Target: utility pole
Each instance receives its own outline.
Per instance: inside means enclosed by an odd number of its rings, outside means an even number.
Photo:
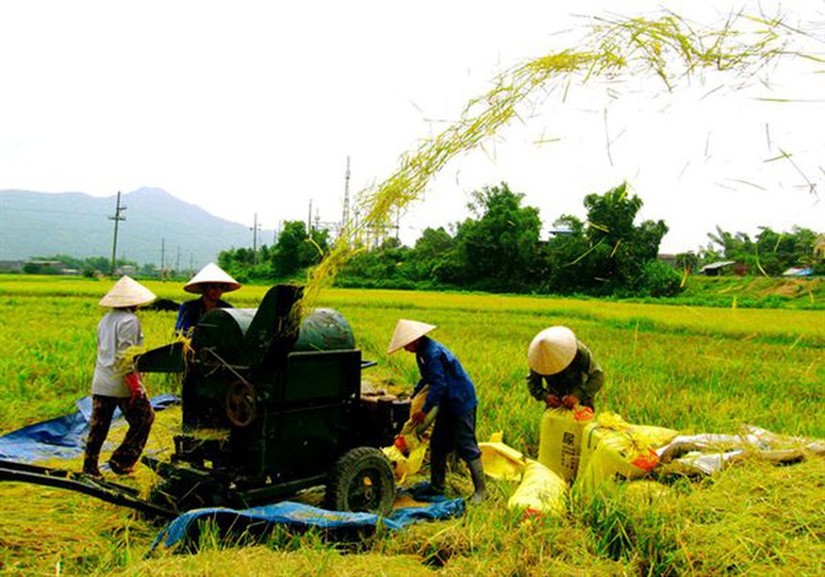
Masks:
[[[110,275],[113,277],[115,273],[116,263],[117,238],[118,236],[118,225],[119,221],[124,221],[127,219],[123,216],[121,216],[121,212],[126,210],[127,206],[121,206],[120,202],[121,198],[121,192],[118,190],[117,195],[116,208],[115,215],[107,217],[110,220],[114,220],[114,232]]]
[[[309,200],[309,205],[307,223],[307,232],[308,236],[311,232],[312,228],[312,199]]]
[[[253,263],[257,263],[257,233],[259,229],[260,231],[260,226],[257,221],[257,213],[255,213],[254,218],[253,227],[249,230],[253,230]]]
[[[350,216],[349,214],[350,210],[349,183],[350,179],[350,157],[347,156],[345,179],[345,184],[343,208],[342,221],[341,220],[340,230],[343,231],[347,228]]]
[[[165,274],[165,238],[162,237],[161,250],[161,278],[164,278]]]

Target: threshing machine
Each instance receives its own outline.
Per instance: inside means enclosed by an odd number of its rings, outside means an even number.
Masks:
[[[175,452],[167,462],[146,455],[142,460],[162,477],[150,500],[181,510],[207,505],[248,506],[269,502],[308,487],[326,485],[325,505],[332,510],[388,512],[395,493],[394,470],[379,447],[390,445],[409,414],[409,401],[390,396],[372,396],[361,393],[362,358],[349,325],[337,311],[318,307],[302,318],[300,311],[302,291],[298,286],[276,285],[267,292],[258,309],[216,308],[204,315],[194,330],[189,358],[180,342],[144,353],[136,362],[139,372],[182,371],[182,432],[174,438]]]
[[[145,352],[135,359],[139,372],[182,373],[182,424],[174,439],[174,452],[168,459],[146,454],[142,460],[160,476],[146,504],[133,498],[115,500],[103,492],[67,487],[152,513],[176,513],[203,506],[250,507],[279,500],[311,487],[325,486],[325,505],[328,509],[388,513],[395,495],[394,468],[379,448],[390,445],[409,415],[409,401],[390,395],[362,393],[361,370],[373,364],[363,361],[349,324],[336,310],[320,308],[301,315],[302,287],[280,284],[269,289],[257,309],[234,308],[214,309],[203,316],[195,328],[189,345],[179,341]],[[35,475],[17,470],[2,474],[11,480],[32,480]]]

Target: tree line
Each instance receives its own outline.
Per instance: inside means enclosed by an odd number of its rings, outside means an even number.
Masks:
[[[352,255],[334,279],[337,286],[374,288],[451,289],[517,293],[607,296],[673,296],[681,291],[684,275],[713,260],[728,259],[743,263],[752,274],[777,275],[789,267],[813,262],[813,244],[817,234],[802,228],[789,233],[776,233],[765,227],[754,242],[742,233],[730,234],[720,230],[708,236],[711,241],[704,250],[676,255],[674,264],[658,259],[660,242],[669,229],[663,220],[635,222],[644,202],[623,183],[602,194],[590,194],[583,199],[587,220],[564,214],[554,222],[550,238],[542,239],[542,222],[537,208],[523,205],[524,195],[510,190],[506,182],[473,192],[468,207],[470,215],[450,228],[427,228],[411,248],[390,236],[379,242],[355,244]],[[288,280],[299,278],[305,270],[319,263],[331,246],[328,230],[308,229],[303,221],[289,221],[273,246],[253,251],[245,247],[220,252],[219,265],[240,280]]]
[[[562,215],[553,222],[550,234],[542,238],[543,225],[537,208],[523,205],[524,194],[513,192],[505,182],[472,192],[468,206],[469,216],[449,227],[427,228],[410,248],[393,236],[353,242],[352,255],[334,278],[335,285],[349,287],[454,290],[542,294],[609,296],[671,296],[681,292],[686,274],[699,270],[704,264],[725,260],[737,263],[739,273],[776,276],[791,267],[808,267],[817,275],[825,274],[825,263],[813,253],[818,233],[795,226],[791,232],[777,232],[763,226],[754,239],[742,232],[730,233],[719,228],[708,234],[709,244],[698,251],[678,254],[668,263],[659,258],[660,242],[669,229],[663,220],[635,222],[644,202],[623,183],[602,194],[587,194],[583,201],[587,216],[585,220],[572,215]],[[273,246],[228,249],[220,252],[217,263],[241,282],[279,282],[298,281],[329,252],[333,241],[328,230],[308,227],[304,221],[287,221]],[[111,263],[104,257],[78,259],[63,254],[39,259],[58,261],[89,276],[108,270]],[[130,265],[138,276],[177,278],[182,271],[159,271],[153,266],[118,260],[118,266]],[[55,272],[33,262],[25,272]]]

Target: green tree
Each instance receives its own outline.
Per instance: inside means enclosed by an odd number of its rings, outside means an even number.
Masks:
[[[329,232],[325,229],[313,229],[308,235],[304,221],[287,221],[278,236],[276,244],[270,251],[272,270],[276,277],[287,277],[293,275],[299,271],[320,262],[329,247]]]
[[[247,282],[253,275],[251,274],[254,263],[254,254],[252,250],[248,248],[234,248],[222,251],[218,254],[218,265],[225,271],[241,283]]]
[[[309,238],[304,221],[287,221],[278,235],[277,241],[273,249],[272,256],[272,268],[275,275],[280,277],[292,275],[299,270],[301,266],[301,260],[302,250]]]
[[[411,249],[402,245],[397,239],[392,237],[384,240],[382,244],[370,250],[363,250],[355,254],[347,263],[340,276],[339,284],[346,286],[350,285],[366,287],[397,288],[410,288],[414,286],[414,275],[409,265]]]
[[[596,260],[587,258],[592,249],[585,233],[585,224],[578,218],[572,215],[562,215],[553,223],[554,233],[545,246],[545,259],[547,263],[547,270],[544,276],[544,283],[540,287],[542,291],[562,294],[593,293],[602,287],[595,265]]]
[[[755,251],[760,270],[765,274],[773,276],[781,275],[787,268],[811,266],[814,262],[813,247],[816,235],[812,230],[794,227],[791,232],[778,233],[767,227],[760,227],[760,233],[756,236]]]
[[[433,281],[438,280],[440,272],[443,276],[443,269],[450,266],[451,256],[456,248],[456,240],[442,226],[436,229],[426,228],[415,244],[409,255],[408,267],[410,276],[415,280],[424,281]]]
[[[759,227],[759,232],[755,239],[742,232],[730,233],[717,226],[716,232],[707,234],[711,241],[710,250],[718,246],[718,251],[725,259],[732,260],[746,266],[747,270],[755,274],[774,276],[779,275],[790,267],[806,267],[814,264],[813,246],[817,235],[813,230],[794,226],[790,232],[777,232],[768,227]]]
[[[638,294],[655,292],[670,290],[672,280],[679,281],[678,273],[671,269],[672,275],[664,268],[649,263],[656,260],[660,243],[668,228],[664,221],[645,220],[638,225],[634,223],[643,203],[637,196],[628,194],[626,182],[602,194],[590,194],[585,197],[584,205],[588,213],[588,220],[585,226],[574,217],[566,216],[556,222],[567,227],[570,233],[557,236],[549,241],[547,247],[548,289],[561,293],[582,292],[593,294]]]
[[[468,206],[477,219],[468,219],[459,225],[456,234],[455,261],[458,266],[451,272],[459,277],[452,280],[477,288],[500,291],[520,291],[536,284],[536,278],[540,271],[539,242],[541,222],[537,208],[531,207],[521,207],[524,194],[512,192],[503,181],[499,186],[487,187],[472,193],[472,200]]]
[[[329,232],[327,229],[313,228],[303,244],[299,249],[299,268],[306,268],[320,263],[324,256],[329,250]]]

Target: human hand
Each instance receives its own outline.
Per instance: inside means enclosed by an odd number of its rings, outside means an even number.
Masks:
[[[134,403],[136,399],[145,397],[145,392],[140,377],[137,373],[130,373],[124,376],[124,381],[131,394],[130,403]]]
[[[574,395],[570,394],[562,397],[561,401],[567,409],[572,409],[580,403],[580,399]]]
[[[562,405],[561,399],[556,395],[552,394],[548,394],[545,398],[545,403],[548,408],[556,408]]]
[[[407,445],[404,436],[399,434],[395,439],[394,445],[401,453],[407,455],[408,451]]]

